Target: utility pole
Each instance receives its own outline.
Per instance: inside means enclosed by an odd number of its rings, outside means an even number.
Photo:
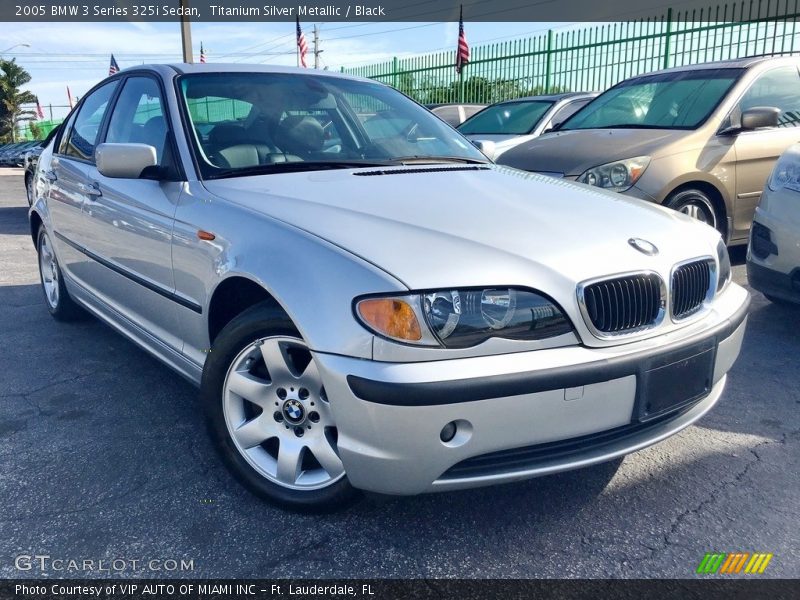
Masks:
[[[320,41],[318,36],[319,32],[318,28],[316,24],[314,24],[313,31],[313,42],[314,64],[314,68],[317,69],[319,68],[319,55],[324,51],[319,48],[319,43]]]
[[[182,52],[183,56],[183,62],[191,64],[193,61],[193,54],[191,34],[191,23],[188,16],[189,10],[189,0],[180,0],[180,7],[182,8],[181,25]]]

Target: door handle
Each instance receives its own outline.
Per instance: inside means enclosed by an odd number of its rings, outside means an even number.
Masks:
[[[102,192],[100,188],[98,183],[94,182],[88,184],[82,184],[81,189],[83,193],[90,197],[97,197],[102,196]]]
[[[47,170],[43,172],[43,175],[48,182],[54,182],[58,179],[56,174],[55,171],[51,170]]]

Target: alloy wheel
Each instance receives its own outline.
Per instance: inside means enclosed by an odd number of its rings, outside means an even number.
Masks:
[[[315,360],[301,339],[281,336],[261,338],[246,346],[230,364],[223,387],[223,411],[228,432],[235,447],[251,466],[265,478],[285,488],[297,490],[314,490],[327,487],[344,477],[345,472],[336,447],[336,427]]]
[[[44,234],[41,238],[39,256],[39,263],[42,283],[47,301],[51,308],[57,309],[59,300],[59,271],[54,252],[50,244],[48,235]]]
[[[704,203],[698,200],[689,199],[677,210],[686,215],[710,226],[716,228],[716,220],[715,216]]]

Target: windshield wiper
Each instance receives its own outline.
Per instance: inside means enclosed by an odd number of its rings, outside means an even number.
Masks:
[[[615,124],[572,129],[568,128],[561,129],[563,131],[585,129],[670,129],[674,127],[640,124],[632,124],[618,123],[620,124]]]
[[[366,160],[362,161],[355,160],[353,161],[301,161],[256,165],[239,168],[220,169],[209,175],[207,179],[215,179],[270,174],[335,169],[342,169],[385,166],[391,166],[396,163],[389,161]]]
[[[414,156],[393,157],[388,161],[392,164],[411,164],[420,163],[424,164],[447,163],[470,164],[491,164],[489,160],[483,160],[464,157],[446,156],[412,155]]]

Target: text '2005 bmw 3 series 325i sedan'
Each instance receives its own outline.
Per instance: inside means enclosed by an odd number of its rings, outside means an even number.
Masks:
[[[242,483],[264,498],[295,508],[331,508],[349,503],[362,489],[391,494],[413,494],[508,482],[614,460],[668,437],[700,418],[718,401],[743,339],[749,294],[733,282],[726,248],[715,230],[676,212],[600,190],[492,165],[465,138],[401,94],[380,83],[334,74],[244,65],[164,65],[123,70],[86,94],[40,159],[30,217],[46,303],[55,318],[66,319],[88,310],[199,386],[211,435],[224,461]]]

